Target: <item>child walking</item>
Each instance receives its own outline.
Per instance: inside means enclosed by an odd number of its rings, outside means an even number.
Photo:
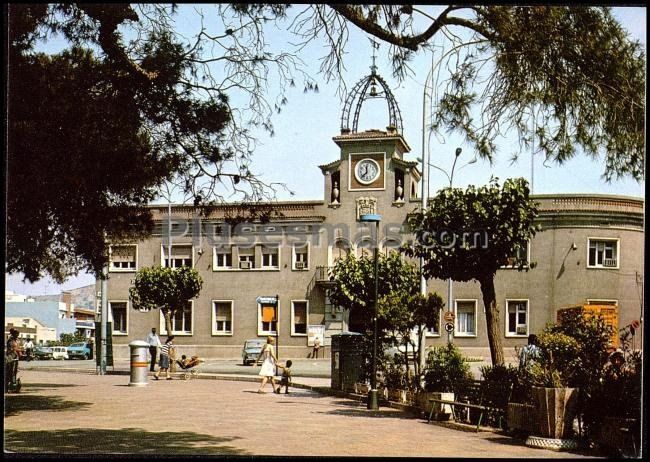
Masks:
[[[285,367],[278,364],[279,368],[283,369],[282,375],[281,377],[280,386],[277,388],[276,393],[280,393],[282,386],[286,387],[285,388],[285,394],[289,393],[288,389],[291,382],[291,371],[292,361],[287,359]]]

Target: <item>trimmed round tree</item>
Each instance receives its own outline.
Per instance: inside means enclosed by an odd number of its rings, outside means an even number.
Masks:
[[[129,297],[134,309],[160,309],[164,316],[167,336],[172,334],[171,320],[177,310],[182,310],[186,307],[189,300],[198,296],[202,287],[203,281],[197,270],[193,268],[183,266],[178,268],[156,267],[144,267],[137,272],[134,284],[129,290]]]
[[[496,178],[492,178],[489,184],[481,187],[470,186],[465,190],[458,188],[444,188],[432,199],[424,212],[419,211],[408,217],[409,225],[415,236],[414,243],[404,250],[410,256],[425,257],[424,273],[427,278],[450,279],[463,282],[475,280],[480,283],[485,309],[488,339],[493,364],[505,364],[499,326],[499,311],[496,301],[494,278],[498,269],[506,264],[521,271],[529,268],[526,253],[527,243],[541,228],[532,222],[538,214],[535,202],[531,200],[527,181],[523,178],[507,179],[501,188]]]

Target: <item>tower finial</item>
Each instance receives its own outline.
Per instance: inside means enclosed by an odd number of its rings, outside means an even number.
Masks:
[[[372,59],[371,72],[372,76],[377,74],[376,59],[376,51],[379,47],[379,43],[374,40],[371,38],[369,38],[370,41],[373,49],[372,54]]]

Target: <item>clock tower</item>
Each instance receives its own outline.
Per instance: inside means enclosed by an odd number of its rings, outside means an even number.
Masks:
[[[341,133],[332,139],[340,148],[339,160],[320,167],[325,177],[325,199],[328,207],[337,211],[333,214],[341,222],[351,223],[359,220],[360,215],[368,213],[379,213],[387,218],[404,219],[404,211],[399,209],[409,202],[418,200],[420,174],[417,163],[404,160],[404,154],[409,152],[410,148],[402,134],[403,128],[400,110],[390,88],[381,76],[377,74],[374,63],[370,74],[359,81],[353,88],[345,103],[341,119]],[[364,101],[372,98],[385,99],[388,109],[388,125],[385,130],[373,129],[358,131],[360,109]]]

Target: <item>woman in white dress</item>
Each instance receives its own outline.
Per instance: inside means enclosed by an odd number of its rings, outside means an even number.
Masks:
[[[275,393],[276,391],[276,384],[274,378],[277,359],[273,350],[274,338],[269,336],[267,338],[267,342],[263,347],[260,353],[260,357],[263,361],[260,371],[258,375],[262,377],[262,381],[257,393],[265,393],[263,389],[269,379]]]

